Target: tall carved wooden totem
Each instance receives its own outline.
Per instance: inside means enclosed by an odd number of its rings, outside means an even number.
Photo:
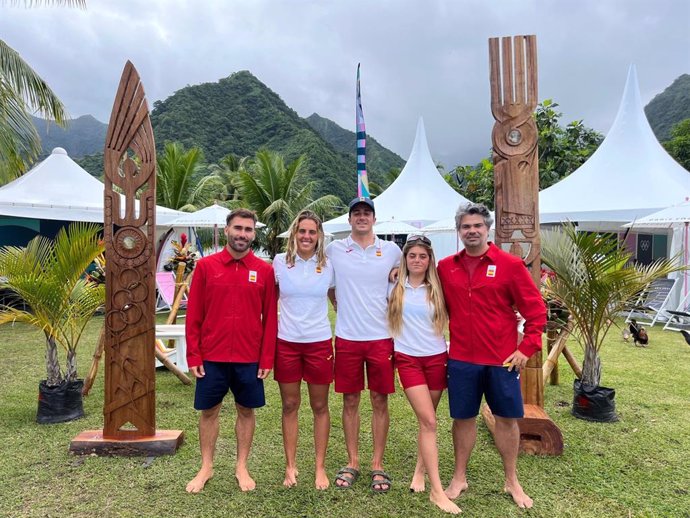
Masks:
[[[108,127],[104,157],[105,180],[104,233],[106,248],[106,294],[105,379],[104,436],[110,438],[127,438],[132,436],[151,435],[155,434],[155,371],[154,367],[155,323],[155,254],[153,248],[155,225],[156,158],[153,134],[143,87],[134,66],[128,61],[122,76]],[[118,187],[122,196],[113,188]]]
[[[154,454],[173,453],[182,440],[182,431],[156,431],[155,412],[155,256],[156,160],[154,138],[144,91],[138,74],[131,62],[127,62],[120,81],[107,132],[104,156],[105,180],[104,209],[104,230],[106,265],[105,368],[104,426],[101,437],[83,447],[110,454]]]
[[[492,133],[495,186],[495,243],[501,248],[522,258],[530,270],[533,280],[538,286],[540,282],[540,244],[538,198],[539,184],[538,161],[538,133],[533,113],[537,105],[537,64],[536,35],[500,38],[489,38],[490,64],[491,110],[496,121]],[[535,453],[560,453],[562,449],[562,437],[558,429],[544,412],[544,390],[541,352],[537,352],[530,359],[522,374],[522,389],[526,417],[520,421],[522,450]]]

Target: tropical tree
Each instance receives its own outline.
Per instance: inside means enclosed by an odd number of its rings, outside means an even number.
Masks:
[[[46,339],[46,385],[55,387],[66,381],[71,382],[77,380],[76,350],[86,325],[100,306],[105,303],[105,285],[93,282],[85,277],[84,273],[97,256],[103,252],[103,243],[99,240],[100,224],[76,222],[59,231],[54,241],[42,236],[37,236],[24,247],[0,247],[0,287],[11,290],[25,303],[24,309],[18,305],[0,307],[0,324],[23,322],[42,330]],[[58,355],[58,345],[66,351],[66,369],[63,374]]]
[[[197,147],[193,147],[186,151],[180,143],[165,143],[163,155],[157,160],[157,203],[168,208],[191,212],[210,205],[216,196],[222,192],[223,186],[219,178],[212,175],[206,175],[202,167],[203,155],[201,149]]]
[[[559,105],[550,99],[546,99],[538,105],[534,115],[538,130],[539,172],[539,181],[540,189],[544,189],[556,183],[580,167],[596,150],[603,140],[603,135],[594,130],[583,125],[582,120],[576,120],[569,123],[564,127],[559,124],[562,113],[556,110]]]
[[[556,274],[547,279],[544,288],[545,297],[554,301],[570,313],[576,336],[584,350],[584,357],[581,383],[595,387],[600,386],[601,374],[600,352],[604,339],[618,314],[630,306],[639,294],[655,280],[682,269],[675,259],[661,259],[648,266],[634,265],[630,262],[632,254],[623,248],[615,235],[578,232],[572,224],[568,223],[559,230],[542,232],[542,261]]]
[[[690,172],[690,117],[677,123],[671,130],[671,139],[663,144],[668,153],[682,166]]]
[[[218,164],[211,164],[209,167],[209,174],[218,178],[221,190],[217,195],[217,201],[224,202],[235,201],[239,199],[239,193],[237,186],[240,171],[245,170],[249,157],[239,157],[233,154],[229,154],[222,158]]]
[[[328,195],[312,200],[312,196],[316,181],[304,181],[306,156],[302,155],[286,166],[282,155],[268,150],[260,150],[249,164],[247,170],[240,171],[237,185],[240,193],[240,200],[231,206],[244,206],[256,211],[259,220],[267,226],[257,232],[257,245],[264,249],[272,259],[282,250],[283,243],[279,235],[286,231],[298,212],[304,209],[312,210],[324,218],[332,213],[342,202],[337,196]]]
[[[581,166],[596,150],[603,139],[602,135],[594,130],[583,125],[581,120],[572,121],[564,127],[560,125],[561,112],[555,109],[560,105],[547,98],[537,106],[534,116],[538,131],[539,175],[539,188],[543,189],[555,184]],[[492,209],[494,205],[494,173],[491,152],[488,157],[474,166],[465,165],[458,166],[443,177],[459,193],[471,200],[483,203]]]
[[[494,206],[494,182],[493,163],[490,158],[486,158],[475,166],[458,166],[451,172],[444,175],[445,181],[458,192],[467,198],[477,203],[482,203],[493,210]]]
[[[21,57],[16,51],[0,38],[0,185],[7,183],[26,172],[41,150],[41,143],[30,116],[36,113],[44,118],[53,120],[58,124],[64,126],[67,118],[66,110],[56,95],[47,84]],[[56,0],[49,2],[33,1],[29,2],[25,0],[24,6],[39,6],[45,3],[70,6],[85,7],[85,0]],[[11,1],[11,5],[21,4],[19,1]]]
[[[402,170],[400,168],[392,167],[383,175],[380,183],[370,180],[369,183],[369,191],[372,196],[372,198],[381,194],[386,189],[397,179],[400,174]]]
[[[7,183],[26,172],[41,150],[41,140],[31,120],[31,114],[35,112],[48,119],[53,119],[57,123],[64,126],[67,116],[64,106],[47,84],[21,57],[16,51],[0,39],[0,185]]]

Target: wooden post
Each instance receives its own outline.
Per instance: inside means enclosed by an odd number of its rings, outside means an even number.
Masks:
[[[97,375],[100,361],[102,355],[104,350],[105,340],[105,323],[99,334],[99,337],[96,348],[93,355],[90,369],[85,379],[82,391],[82,396],[88,396]]]
[[[539,182],[538,165],[538,132],[533,116],[537,103],[537,61],[536,36],[530,35],[489,39],[491,104],[491,110],[495,120],[492,136],[495,185],[495,241],[497,246],[522,258],[529,269],[536,286],[540,284],[540,245],[538,199]],[[522,442],[529,435],[532,442],[530,447],[522,450],[535,453],[558,454],[562,453],[562,441],[543,441],[542,448],[538,446],[541,435],[535,432],[541,419],[545,438],[547,430],[558,429],[544,412],[544,389],[542,365],[542,354],[539,350],[529,360],[521,375],[521,383],[526,419],[520,420]],[[529,434],[522,431],[527,424],[526,417],[530,415]],[[552,447],[561,444],[560,449]]]
[[[570,335],[572,328],[572,321],[568,321],[565,327],[563,327],[559,333],[556,326],[549,326],[549,332],[554,333],[555,337],[551,345],[549,354],[543,366],[543,378],[549,377],[552,381],[554,370],[556,373],[556,383],[549,383],[553,385],[558,385],[558,377],[557,373],[558,365],[558,357],[565,348],[567,340]]]
[[[558,357],[558,353],[556,356],[550,369],[550,373],[547,374],[547,364],[551,359],[551,353],[559,336],[558,327],[549,322],[546,329],[547,339],[547,359],[543,367],[544,374],[543,375],[545,379],[548,375],[550,385],[559,385]]]
[[[578,378],[582,378],[582,370],[577,361],[570,351],[565,346],[562,351],[563,356],[564,356]]]
[[[135,450],[138,454],[155,455],[175,452],[183,440],[183,431],[156,431],[155,420],[155,266],[154,242],[155,230],[156,168],[155,144],[144,90],[137,71],[129,60],[124,68],[113,107],[106,137],[104,156],[104,232],[106,267],[106,307],[104,340],[105,362],[104,430],[83,432],[72,441],[70,450],[76,453],[130,454]]]

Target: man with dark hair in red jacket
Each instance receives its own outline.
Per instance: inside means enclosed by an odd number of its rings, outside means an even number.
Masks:
[[[534,502],[524,491],[517,478],[517,459],[519,447],[519,431],[517,419],[523,417],[523,405],[519,381],[520,373],[533,353],[541,349],[541,335],[546,322],[546,309],[540,293],[521,259],[501,250],[488,240],[492,217],[484,205],[471,203],[459,208],[456,214],[456,228],[465,247],[463,251],[439,261],[438,269],[449,314],[450,342],[448,368],[448,388],[450,411],[453,421],[453,438],[455,453],[455,468],[453,478],[446,491],[449,498],[455,499],[467,488],[466,467],[476,440],[476,419],[483,395],[495,418],[495,442],[503,461],[505,476],[504,491],[508,492],[520,508],[531,508]],[[523,340],[519,344],[515,308],[525,320]]]

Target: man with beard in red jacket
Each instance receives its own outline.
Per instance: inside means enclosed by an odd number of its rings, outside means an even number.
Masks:
[[[541,335],[546,323],[546,309],[540,293],[522,260],[501,250],[487,239],[493,219],[485,205],[471,203],[459,208],[456,214],[456,228],[465,247],[463,251],[439,261],[438,270],[449,314],[450,343],[448,367],[448,389],[450,412],[453,419],[453,438],[455,453],[455,468],[453,478],[446,491],[448,498],[455,499],[468,487],[466,475],[467,463],[476,440],[476,419],[483,395],[495,418],[495,442],[503,461],[505,476],[504,491],[510,494],[520,508],[531,508],[534,502],[524,491],[517,478],[517,459],[520,439],[517,419],[524,416],[519,377],[530,356],[541,349]],[[519,344],[515,308],[525,320],[523,340]]]

